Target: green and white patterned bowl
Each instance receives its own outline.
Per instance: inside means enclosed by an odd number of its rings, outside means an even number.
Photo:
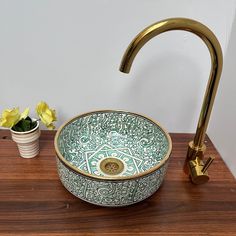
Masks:
[[[66,189],[76,196],[83,200],[97,205],[113,207],[130,205],[143,200],[152,195],[160,186],[164,178],[172,148],[172,143],[169,134],[157,123],[141,115],[133,113],[121,111],[97,111],[84,114],[74,118],[63,125],[57,132],[54,143],[57,156],[57,164],[59,176]]]

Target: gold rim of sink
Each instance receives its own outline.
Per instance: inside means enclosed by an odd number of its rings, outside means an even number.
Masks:
[[[170,156],[172,149],[172,141],[170,136],[166,130],[157,122],[152,119],[138,113],[131,112],[120,110],[98,110],[94,111],[88,112],[78,115],[66,122],[61,125],[56,134],[54,140],[54,145],[56,152],[57,157],[59,158],[61,162],[62,162],[73,171],[84,176],[92,178],[99,180],[111,180],[115,181],[124,180],[128,180],[137,178],[142,177],[148,175],[157,170],[163,165],[166,163]],[[82,117],[93,114],[100,113],[102,112],[123,112],[127,114],[136,115],[144,118],[152,122],[158,126],[164,133],[168,141],[169,147],[167,152],[163,159],[161,160],[159,164],[153,167],[148,170],[138,174],[130,176],[96,176],[82,171],[77,168],[68,162],[61,154],[58,148],[58,138],[63,128],[67,125],[71,123],[75,120]]]

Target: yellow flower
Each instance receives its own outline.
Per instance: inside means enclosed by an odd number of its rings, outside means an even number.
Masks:
[[[11,109],[5,109],[2,113],[2,115],[0,119],[0,126],[10,128],[14,126],[15,124],[19,122],[20,118],[19,108],[15,108]]]
[[[49,129],[53,129],[56,127],[53,124],[54,121],[56,121],[56,111],[52,109],[51,110],[47,104],[48,103],[43,102],[39,102],[36,107],[36,111],[38,115],[41,120],[46,126]]]
[[[23,119],[24,119],[28,116],[29,112],[29,108],[26,108],[22,114],[21,112],[20,120]]]
[[[0,118],[0,126],[4,127],[11,128],[21,120],[21,119],[25,119],[27,117],[29,112],[29,108],[26,108],[24,112],[21,114],[20,115],[19,108],[14,108],[12,109],[6,109],[2,112],[2,116]]]

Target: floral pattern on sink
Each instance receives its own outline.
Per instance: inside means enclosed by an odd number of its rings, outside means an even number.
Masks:
[[[117,158],[123,162],[126,168],[119,176],[130,176],[147,171],[161,161],[167,152],[169,147],[167,138],[163,131],[155,124],[141,116],[134,116],[128,113],[118,112],[115,113],[106,112],[102,113],[97,113],[86,116],[72,122],[63,129],[58,142],[60,151],[66,160],[71,164],[83,172],[99,176],[106,176],[100,169],[98,163],[104,158],[113,157]]]
[[[168,162],[165,163],[162,167],[151,174],[144,177],[133,180],[117,181],[110,181],[96,180],[92,178],[86,177],[74,172],[69,170],[58,158],[57,163],[59,176],[65,188],[74,195],[87,202],[97,205],[110,207],[114,207],[127,206],[132,204],[137,203],[149,197],[158,190],[163,181],[167,168]]]

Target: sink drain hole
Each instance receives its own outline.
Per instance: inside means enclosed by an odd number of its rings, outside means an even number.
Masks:
[[[100,166],[101,170],[106,174],[111,175],[116,175],[121,173],[124,169],[124,165],[122,161],[118,159],[111,157],[109,158],[107,158],[102,161],[101,160]]]

